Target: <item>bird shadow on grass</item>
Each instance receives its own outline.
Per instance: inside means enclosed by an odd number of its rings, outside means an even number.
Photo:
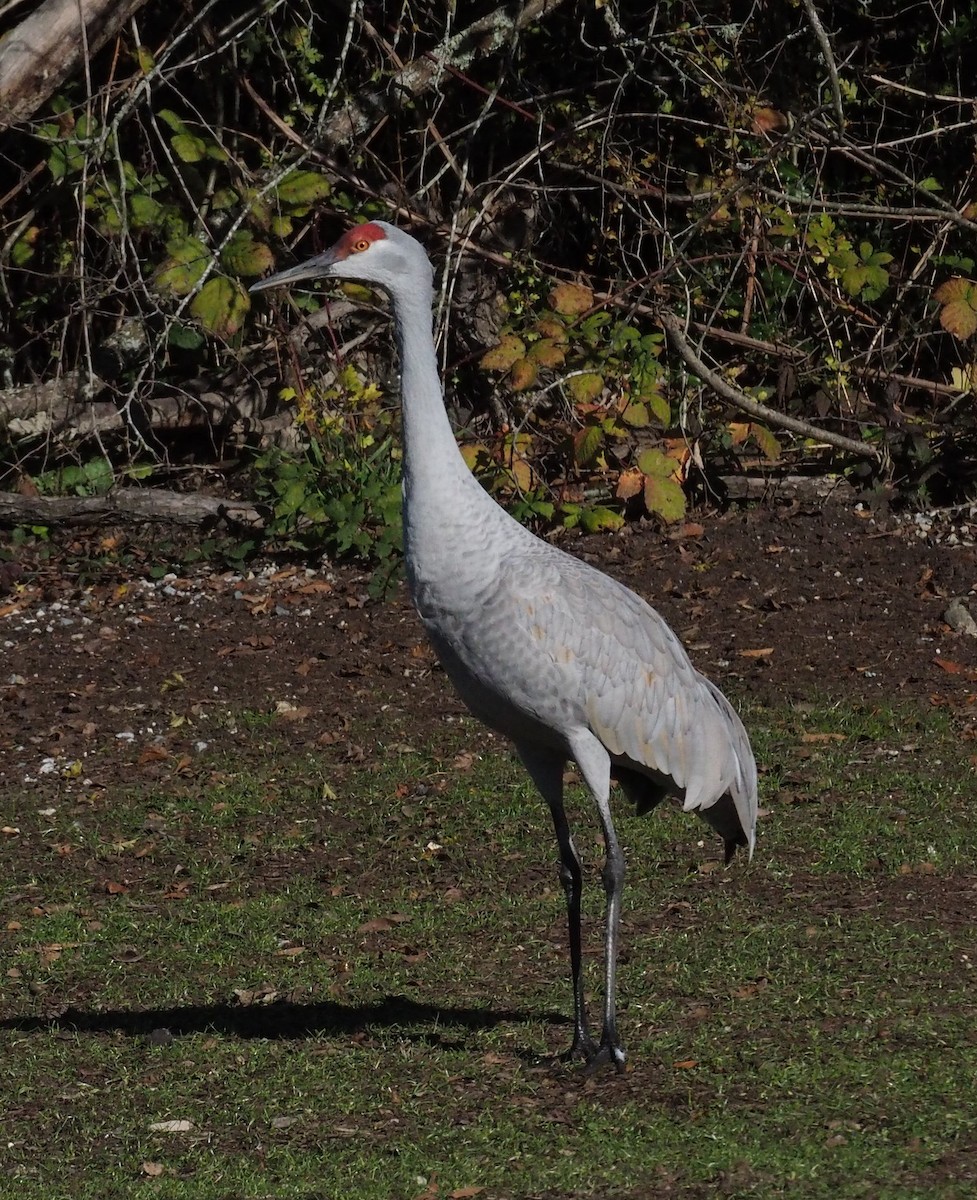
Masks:
[[[570,1023],[565,1015],[481,1007],[448,1007],[421,1003],[393,994],[373,1003],[350,1005],[329,1001],[302,1003],[283,1001],[255,1005],[223,1004],[132,1010],[81,1010],[70,1007],[58,1015],[13,1017],[0,1021],[0,1029],[25,1033],[117,1033],[162,1044],[178,1037],[202,1033],[225,1035],[232,1038],[276,1040],[299,1039],[320,1035],[347,1037],[389,1028],[398,1030],[404,1039],[446,1049],[463,1049],[465,1044],[464,1034],[487,1030],[506,1023],[526,1024],[543,1022],[564,1025]]]

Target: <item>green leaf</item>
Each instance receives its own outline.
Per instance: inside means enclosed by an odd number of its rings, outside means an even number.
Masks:
[[[237,283],[223,276],[210,278],[191,303],[191,311],[208,331],[219,337],[229,338],[239,330],[251,305],[248,295]]]
[[[175,134],[183,133],[186,129],[184,121],[173,110],[167,109],[161,109],[158,114],[159,119],[165,123]]]
[[[164,207],[151,197],[141,193],[136,193],[129,196],[129,213],[131,223],[136,227],[145,228],[158,226]]]
[[[597,532],[603,529],[617,530],[623,526],[624,518],[621,514],[602,506],[597,506],[583,509],[580,514],[580,523],[584,530],[589,533]]]
[[[168,257],[158,268],[154,277],[156,287],[160,290],[178,296],[188,295],[200,280],[210,261],[210,252],[199,239],[188,235],[181,235],[167,242]]]
[[[181,349],[195,350],[204,344],[205,339],[197,329],[184,325],[174,325],[169,330],[167,339],[169,344]]]
[[[601,428],[596,425],[588,425],[577,431],[573,438],[574,460],[579,466],[584,466],[593,462],[601,447],[603,440],[603,434]]]
[[[565,360],[565,348],[551,338],[543,338],[530,348],[529,357],[544,367],[556,367],[562,365]]]
[[[642,397],[648,405],[652,413],[661,425],[665,427],[669,426],[671,422],[671,410],[669,402],[660,392],[656,391]]]
[[[174,152],[180,160],[186,163],[194,163],[203,160],[207,155],[207,143],[198,136],[188,133],[181,133],[171,138],[171,145]]]
[[[644,501],[648,513],[656,513],[669,523],[674,523],[683,519],[686,511],[686,505],[684,493],[680,485],[673,479],[650,475],[645,479],[644,492]]]
[[[143,45],[139,45],[136,49],[136,59],[140,70],[144,75],[148,75],[155,65],[155,60],[153,55],[149,48]]]
[[[264,243],[255,242],[253,233],[246,230],[238,230],[232,237],[221,253],[221,264],[229,273],[241,276],[261,276],[274,265],[274,257],[270,248]]]
[[[650,424],[651,415],[648,403],[642,401],[629,403],[621,414],[622,421],[627,425],[633,428],[644,428]]]
[[[841,272],[840,279],[842,286],[847,294],[851,296],[858,296],[867,282],[868,276],[868,269],[862,263],[855,263]]]
[[[307,171],[293,171],[278,184],[277,195],[282,203],[294,206],[310,206],[331,193],[331,186],[327,178],[317,172]]]
[[[575,403],[588,403],[593,401],[601,395],[604,387],[604,381],[602,376],[595,373],[584,373],[571,377],[567,382],[567,386]]]
[[[650,477],[665,478],[673,474],[677,465],[674,459],[670,458],[658,449],[651,448],[644,451],[638,456],[636,465],[643,474]]]

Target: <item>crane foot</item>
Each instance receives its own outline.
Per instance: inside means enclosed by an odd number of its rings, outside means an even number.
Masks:
[[[602,1043],[586,1060],[584,1071],[588,1075],[605,1066],[613,1065],[618,1073],[623,1073],[626,1068],[626,1056],[622,1047],[616,1044]]]
[[[597,1045],[585,1030],[577,1029],[570,1047],[559,1056],[560,1061],[568,1063],[578,1058],[582,1058],[586,1066],[598,1053]]]

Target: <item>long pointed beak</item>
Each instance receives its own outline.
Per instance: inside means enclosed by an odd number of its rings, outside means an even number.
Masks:
[[[249,292],[254,293],[307,280],[328,276],[332,266],[337,260],[337,256],[332,249],[303,263],[272,275],[250,286]]]

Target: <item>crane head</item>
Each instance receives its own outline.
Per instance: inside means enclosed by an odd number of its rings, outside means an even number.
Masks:
[[[327,251],[296,266],[277,273],[251,286],[252,293],[313,279],[328,278],[353,281],[376,286],[393,293],[406,286],[416,289],[421,281],[429,286],[432,274],[430,263],[424,250],[414,238],[387,222],[375,221],[359,225],[349,230]]]

